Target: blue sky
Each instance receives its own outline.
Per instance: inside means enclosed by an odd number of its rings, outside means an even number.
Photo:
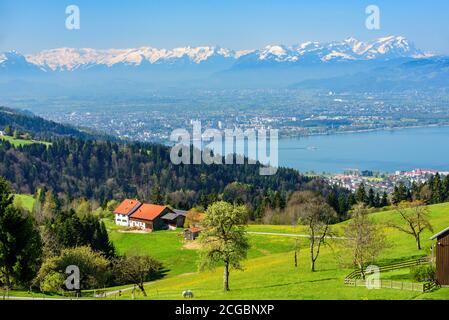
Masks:
[[[339,40],[352,36],[364,40],[368,40],[387,35],[403,35],[415,43],[418,48],[438,53],[449,54],[449,0],[422,1],[404,0],[385,1],[325,0],[302,1],[272,0],[121,0],[70,0],[0,0],[0,51],[15,49],[20,52],[31,53],[44,49],[63,47],[123,48],[127,47],[148,46],[171,48],[179,46],[218,45],[235,49],[250,49],[278,43],[289,45],[310,40],[324,41]],[[79,5],[81,13],[81,30],[70,31],[65,28],[65,7],[71,4]],[[365,28],[365,7],[371,4],[378,5],[381,11],[381,29],[373,31]]]

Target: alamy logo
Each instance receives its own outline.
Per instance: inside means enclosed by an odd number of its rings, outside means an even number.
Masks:
[[[368,30],[380,30],[380,8],[376,5],[370,5],[366,7],[365,12],[368,16],[365,21],[365,25]]]
[[[177,129],[173,131],[170,137],[170,141],[177,143],[171,148],[170,156],[171,162],[176,165],[183,164],[235,164],[244,164],[244,155],[248,158],[247,164],[262,164],[259,170],[259,175],[272,175],[276,174],[278,165],[278,130],[274,129],[267,130],[263,129],[249,129],[245,131],[238,129],[227,129],[223,131],[216,129],[208,129],[202,132],[200,121],[193,121],[193,136],[186,129]]]
[[[72,265],[68,265],[65,271],[65,272],[68,276],[65,281],[65,285],[68,290],[79,290],[80,288],[80,271],[78,266]]]
[[[380,278],[380,268],[375,265],[371,265],[366,268],[365,274],[367,275],[366,278],[366,285],[367,289],[380,289],[381,285]]]
[[[65,25],[68,30],[79,30],[80,28],[80,10],[78,6],[76,5],[70,5],[68,6],[67,6],[65,11],[66,15],[68,15],[65,22]]]

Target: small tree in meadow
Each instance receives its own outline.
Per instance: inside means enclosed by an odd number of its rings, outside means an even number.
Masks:
[[[384,250],[386,246],[385,237],[380,228],[372,221],[364,204],[356,204],[351,214],[351,219],[345,227],[345,238],[346,236],[345,244],[346,248],[350,250],[352,255],[353,263],[357,266],[361,273],[363,278],[365,278],[365,269],[369,263],[373,262],[378,255]]]
[[[428,230],[433,232],[433,228],[429,220],[430,213],[428,209],[422,201],[416,201],[412,202],[402,202],[395,207],[395,210],[402,220],[402,224],[392,223],[391,226],[405,233],[413,236],[415,240],[418,250],[421,250],[421,235],[423,231]]]
[[[151,257],[147,256],[122,256],[124,257],[117,258],[114,263],[114,275],[117,282],[123,284],[132,284],[136,285],[140,289],[144,296],[147,296],[144,285],[145,282],[150,280],[161,270],[162,264],[156,260]]]
[[[330,232],[330,224],[336,221],[337,215],[334,209],[328,205],[323,197],[313,192],[307,191],[299,192],[293,194],[287,206],[287,210],[292,210],[299,218],[297,223],[308,226],[310,245],[310,251],[311,271],[314,272],[316,263],[320,253],[321,246]]]
[[[199,240],[202,245],[200,265],[200,269],[215,267],[219,263],[224,263],[223,284],[224,291],[229,291],[229,272],[231,268],[242,270],[241,261],[246,258],[249,245],[246,235],[247,210],[245,205],[235,205],[222,201],[211,204],[206,211],[204,220],[202,222],[203,231],[201,232]]]

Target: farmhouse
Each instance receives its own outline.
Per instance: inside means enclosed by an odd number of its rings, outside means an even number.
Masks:
[[[437,240],[436,247],[436,275],[438,284],[445,286],[449,286],[449,227],[448,227],[430,238],[432,240]]]
[[[117,225],[131,227],[149,231],[167,229],[174,229],[185,226],[184,225],[187,212],[182,210],[173,210],[166,206],[151,204],[145,204],[133,199],[126,199],[114,210],[115,218],[115,222]]]
[[[139,228],[143,230],[151,231],[158,230],[167,229],[168,225],[166,220],[162,219],[162,217],[170,213],[174,213],[171,209],[166,206],[157,205],[151,204],[142,204],[135,212],[130,215],[129,220],[129,226],[132,227]]]
[[[126,199],[114,210],[115,218],[115,223],[118,225],[125,226],[129,226],[129,216],[137,210],[142,204],[137,200],[130,199]]]

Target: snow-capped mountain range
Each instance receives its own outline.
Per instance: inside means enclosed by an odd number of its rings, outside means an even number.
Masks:
[[[449,86],[449,57],[437,56],[421,51],[405,38],[400,36],[389,36],[366,42],[352,38],[326,43],[306,42],[291,46],[279,45],[270,45],[261,49],[245,50],[235,50],[210,46],[163,49],[144,47],[127,49],[57,48],[26,55],[13,51],[0,54],[0,95],[20,96],[55,95],[97,94],[101,92],[107,94],[140,94],[147,91],[162,89],[210,88],[214,89],[269,88],[339,88],[347,90],[383,90],[404,89],[445,88]]]
[[[209,46],[197,47],[186,47],[170,49],[161,49],[150,47],[123,49],[60,48],[41,51],[35,54],[23,55],[14,51],[7,52],[0,55],[0,70],[18,69],[23,70],[29,68],[46,72],[84,70],[93,68],[97,66],[110,67],[119,66],[136,67],[146,65],[166,65],[175,66],[179,64],[200,65],[207,63],[227,62],[231,65],[248,64],[267,64],[286,63],[297,64],[309,62],[325,63],[345,61],[390,60],[400,58],[422,58],[430,55],[419,50],[405,38],[400,36],[388,36],[368,42],[360,41],[354,38],[348,38],[342,41],[326,43],[312,42],[307,42],[292,46],[278,45],[269,45],[262,49],[250,50],[234,50],[218,47]]]

